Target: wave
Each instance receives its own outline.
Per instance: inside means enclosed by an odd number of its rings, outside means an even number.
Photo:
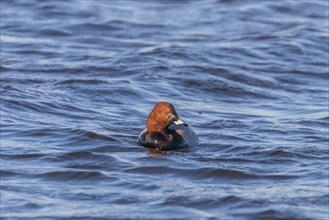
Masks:
[[[46,180],[57,181],[85,181],[102,181],[100,180],[114,181],[115,179],[116,178],[106,176],[106,175],[99,171],[51,171],[53,172],[48,172],[36,175],[34,176],[37,178],[41,178]]]

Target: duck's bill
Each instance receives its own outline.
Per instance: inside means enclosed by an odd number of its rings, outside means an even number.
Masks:
[[[175,123],[173,124],[185,126],[188,127],[188,124],[185,123],[181,120],[179,119],[173,122]]]

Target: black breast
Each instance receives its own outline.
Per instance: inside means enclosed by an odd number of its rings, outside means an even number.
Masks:
[[[187,146],[187,145],[183,138],[178,134],[174,131],[168,130],[167,134],[162,133],[158,132],[150,132],[146,131],[140,135],[139,140],[140,143],[144,146],[148,148],[150,148],[162,150],[170,150],[179,149]]]

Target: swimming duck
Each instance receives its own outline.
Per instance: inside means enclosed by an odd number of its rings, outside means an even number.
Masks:
[[[155,106],[149,115],[147,120],[146,127],[141,133],[138,138],[139,143],[146,147],[161,150],[171,150],[178,149],[186,147],[193,147],[198,145],[198,138],[194,132],[189,128],[187,124],[182,121],[178,116],[173,105],[167,102],[158,102]]]

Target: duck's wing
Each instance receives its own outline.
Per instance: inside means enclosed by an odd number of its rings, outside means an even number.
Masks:
[[[198,137],[197,136],[194,132],[190,127],[188,127],[181,125],[177,125],[173,124],[169,126],[168,129],[177,133],[177,134],[181,136],[188,146],[192,147],[196,147],[199,143]]]

